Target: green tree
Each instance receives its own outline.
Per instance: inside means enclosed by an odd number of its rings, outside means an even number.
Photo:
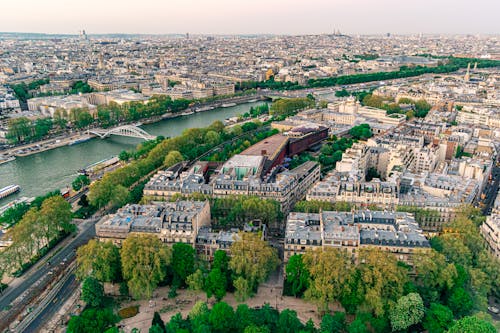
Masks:
[[[217,131],[209,130],[205,135],[205,139],[207,144],[210,146],[215,146],[219,144],[221,139],[219,133],[215,132]]]
[[[192,308],[190,312],[188,317],[191,324],[192,329],[194,333],[206,333],[210,332],[209,320],[209,316],[210,312],[206,303],[199,300]]]
[[[67,232],[71,232],[75,230],[75,225],[71,224],[72,218],[71,206],[65,199],[60,196],[53,196],[44,200],[41,206],[40,211],[40,217],[44,222],[48,236],[52,234],[54,238],[55,236],[54,231],[58,232],[62,231]]]
[[[449,329],[448,333],[495,333],[496,331],[495,327],[487,321],[479,319],[475,316],[469,316],[463,318],[459,320]]]
[[[236,319],[233,308],[224,302],[217,302],[213,307],[209,315],[209,322],[215,333],[216,332],[222,333],[227,332],[233,332],[235,325],[235,321]]]
[[[157,332],[159,333],[164,332],[162,333],[166,333],[165,324],[162,319],[159,313],[155,311],[154,314],[152,321],[152,327],[156,326],[157,327],[161,330],[156,329]]]
[[[166,331],[164,327],[163,328],[157,324],[155,324],[150,327],[148,332],[151,333],[165,333]]]
[[[346,327],[346,318],[345,313],[341,312],[335,312],[333,316],[330,314],[325,314],[322,319],[320,326],[320,332],[322,333],[341,332],[345,331]]]
[[[360,319],[356,319],[348,325],[347,332],[350,333],[368,333],[368,330],[365,323],[361,320]]]
[[[327,311],[329,303],[339,300],[345,289],[349,287],[349,282],[352,277],[354,272],[354,268],[349,257],[346,252],[336,248],[329,247],[316,251],[308,251],[303,257],[303,261],[310,273],[310,277],[309,286],[305,293],[306,298],[316,301],[321,311]]]
[[[79,191],[81,188],[90,184],[90,180],[88,176],[86,175],[80,175],[75,178],[72,183],[72,187],[75,191]]]
[[[416,293],[411,293],[398,299],[397,303],[390,309],[389,315],[392,327],[394,331],[404,330],[408,328],[413,325],[420,323],[425,313],[422,299],[420,295]]]
[[[470,294],[462,287],[455,287],[452,291],[448,299],[447,304],[451,310],[452,310],[456,317],[462,317],[469,314],[474,306],[473,301]]]
[[[164,163],[163,163],[165,167],[169,167],[174,165],[178,163],[183,161],[184,159],[181,153],[177,151],[173,150],[168,153],[165,158]]]
[[[286,285],[290,288],[289,290],[290,294],[296,297],[302,295],[307,288],[310,275],[309,272],[302,259],[302,255],[294,255],[290,257],[285,269],[286,271]]]
[[[25,117],[21,117],[17,118],[13,118],[9,120],[8,125],[8,132],[5,137],[11,142],[14,143],[26,141],[30,141],[32,139],[33,131],[33,127],[30,120]]]
[[[98,307],[102,304],[104,295],[104,289],[102,284],[96,279],[92,277],[87,277],[83,282],[82,286],[81,299],[89,305],[93,307]]]
[[[373,134],[369,125],[370,124],[362,124],[353,127],[349,130],[349,134],[354,138],[352,139],[361,140],[365,140],[373,136]]]
[[[126,204],[129,200],[130,198],[130,194],[129,190],[125,187],[121,185],[116,185],[113,189],[111,193],[111,197],[110,202],[112,207],[117,207],[115,208],[121,207]]]
[[[453,323],[453,312],[447,307],[441,304],[437,303],[431,303],[430,307],[427,311],[423,323],[423,327],[430,332],[434,332],[439,333],[446,332],[450,328]]]
[[[128,152],[124,150],[122,150],[119,154],[118,156],[120,160],[121,161],[125,161],[125,162],[129,160],[131,158],[131,154]]]
[[[226,276],[222,273],[220,269],[214,267],[210,272],[207,277],[206,286],[205,286],[207,297],[208,298],[212,297],[212,294],[218,302],[224,297],[226,293],[227,283]]]
[[[169,249],[154,235],[142,235],[130,234],[123,243],[121,250],[120,249],[123,276],[127,283],[130,292],[136,299],[151,297],[153,290],[157,287],[158,283],[164,279],[166,272],[166,268],[171,258]]]
[[[205,286],[205,277],[201,269],[197,269],[197,270],[186,278],[186,282],[188,286],[188,288],[192,290],[199,291],[203,290]]]
[[[235,290],[235,299],[241,302],[244,301],[249,298],[252,294],[252,289],[250,284],[247,279],[244,278],[240,276],[235,279],[233,283]]]
[[[67,330],[68,333],[88,333],[103,332],[114,325],[115,323],[119,321],[119,317],[113,313],[112,309],[108,308],[101,309],[99,308],[87,308],[78,316],[72,316],[68,323]]]
[[[438,301],[442,293],[452,288],[457,277],[457,272],[454,264],[447,262],[445,256],[432,249],[429,251],[416,251],[414,255],[415,281],[418,287],[418,289],[424,300],[427,304]]]
[[[397,264],[397,260],[393,255],[389,255],[381,250],[376,248],[362,248],[359,253],[359,260],[360,264],[358,268],[361,275],[361,280],[365,295],[364,304],[373,311],[376,316],[380,316],[384,315],[386,306],[390,301],[395,301],[402,296],[406,282],[408,281],[406,269]]]
[[[285,309],[280,313],[278,323],[278,332],[281,333],[292,333],[299,332],[303,327],[302,323],[300,321],[297,317],[297,313],[293,310]]]
[[[186,280],[188,276],[194,273],[195,269],[195,251],[191,245],[183,243],[175,243],[172,247],[172,259],[171,266],[173,273],[173,280],[172,284],[177,287],[181,287],[186,286]]]
[[[249,284],[250,290],[255,291],[260,283],[262,283],[268,276],[280,263],[276,249],[272,248],[268,243],[260,238],[260,235],[253,233],[239,233],[239,239],[232,244],[230,248],[231,258],[229,264],[230,268],[236,275],[244,278]]]
[[[118,282],[121,278],[121,266],[119,249],[111,241],[101,242],[94,240],[90,240],[87,244],[82,246],[77,249],[77,269],[76,274],[78,278],[83,279],[88,276],[92,276],[102,282]]]

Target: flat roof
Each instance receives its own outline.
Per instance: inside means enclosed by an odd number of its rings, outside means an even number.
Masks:
[[[269,160],[273,160],[276,156],[286,144],[288,142],[289,138],[281,134],[276,134],[263,140],[257,143],[240,153],[240,155],[263,156],[267,156]]]

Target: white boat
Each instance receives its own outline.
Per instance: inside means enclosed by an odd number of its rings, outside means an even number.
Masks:
[[[195,112],[200,112],[212,110],[215,108],[211,106],[204,106],[206,107],[201,107],[196,109]]]
[[[1,156],[0,157],[0,164],[6,163],[12,161],[14,161],[16,159],[15,156],[7,156],[3,155]]]
[[[222,104],[221,107],[225,108],[235,106],[238,104],[234,103],[224,103],[226,104]]]
[[[2,199],[19,191],[20,191],[20,186],[18,185],[10,185],[1,189],[0,190],[0,199]]]

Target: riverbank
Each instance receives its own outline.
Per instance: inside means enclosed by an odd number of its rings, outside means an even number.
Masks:
[[[119,136],[112,136],[104,140],[93,139],[76,145],[61,147],[23,157],[17,158],[13,161],[0,165],[0,188],[13,184],[21,185],[22,191],[10,199],[14,199],[23,196],[37,196],[52,190],[64,188],[74,180],[79,170],[91,164],[110,157],[119,155],[121,151],[130,151],[143,141],[139,139]],[[219,121],[249,112],[250,107],[257,107],[262,102],[253,102],[227,108],[219,108],[184,116],[178,115],[174,118],[161,120],[151,124],[144,124],[140,127],[150,134],[155,136],[174,137],[180,135],[185,129],[205,127],[218,120]],[[0,200],[0,205],[7,204],[8,200]]]
[[[96,136],[87,132],[80,131],[67,137],[58,137],[35,142],[0,151],[5,158],[6,159],[0,159],[0,164],[10,162],[15,160],[15,157],[23,157],[54,149],[65,146],[68,146],[96,138]],[[227,102],[231,102],[231,106],[235,106],[243,104],[250,103],[260,100],[264,100],[263,96],[250,95],[246,96],[241,96],[193,106],[186,109],[178,113],[166,113],[163,115],[140,120],[142,124],[153,124],[164,120],[190,116],[197,113],[211,111],[217,108],[223,107],[227,107]]]

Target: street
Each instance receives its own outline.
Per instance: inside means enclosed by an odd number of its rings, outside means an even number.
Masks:
[[[59,292],[55,296],[48,306],[44,308],[40,314],[25,328],[24,332],[38,332],[43,326],[46,322],[53,318],[66,301],[73,293],[78,288],[79,284],[73,273],[69,278],[64,284]]]
[[[59,265],[71,262],[76,257],[76,249],[80,246],[85,244],[95,236],[95,220],[88,220],[80,225],[80,231],[76,237],[49,259],[50,264],[40,264],[33,268],[14,283],[14,286],[9,286],[0,298],[0,309],[4,310],[0,314],[0,330],[3,330],[7,324],[12,320],[7,320],[12,314],[12,312],[20,311],[14,307],[9,309],[12,303],[21,295],[26,298],[22,304],[18,305],[18,307],[36,298],[35,289],[30,292],[30,288],[35,288],[40,291],[47,287],[51,280],[46,277],[51,275],[51,270]],[[53,253],[53,249],[45,258],[49,258]],[[62,301],[64,297],[58,297]],[[6,311],[4,309],[10,310]]]

